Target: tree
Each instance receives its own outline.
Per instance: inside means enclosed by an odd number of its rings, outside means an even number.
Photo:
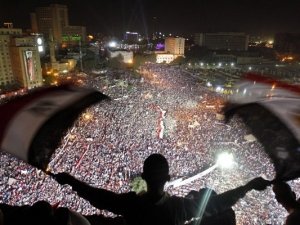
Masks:
[[[135,193],[139,194],[143,192],[146,192],[147,191],[147,187],[146,182],[141,178],[143,177],[137,177],[132,180],[134,181],[132,181],[130,186],[131,186],[132,191],[137,192]]]
[[[186,59],[182,56],[178,56],[177,58],[173,60],[170,64],[173,65],[180,65],[185,63],[186,61]]]
[[[120,53],[118,56],[113,58],[109,59],[108,63],[108,67],[115,69],[125,69],[125,63],[123,61],[123,57]]]
[[[156,61],[156,57],[155,54],[146,55],[138,54],[137,55],[136,54],[134,58],[133,62],[134,60],[134,66],[133,64],[134,69],[138,69],[141,65],[145,64],[145,62],[154,62]]]

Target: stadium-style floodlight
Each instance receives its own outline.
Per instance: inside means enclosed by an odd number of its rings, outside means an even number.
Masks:
[[[223,169],[227,169],[232,168],[234,164],[233,155],[232,153],[224,152],[219,155],[218,155],[216,164],[213,165],[207,169],[197,174],[186,179],[183,179],[181,178],[168,182],[165,187],[169,187],[172,186],[175,188],[180,186],[185,185],[194,181],[210,173],[219,167]]]
[[[219,155],[218,156],[217,161],[217,165],[220,167],[225,169],[230,168],[233,166],[234,162],[233,158],[233,154],[232,153],[224,152]]]

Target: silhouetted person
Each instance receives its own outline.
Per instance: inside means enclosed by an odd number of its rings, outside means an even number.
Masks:
[[[2,212],[2,224],[0,222],[0,225],[43,225],[90,225],[87,219],[86,220],[83,216],[66,208],[58,207],[60,208],[53,208],[48,202],[44,201],[39,201],[30,206],[31,205],[15,206],[4,204],[0,204],[0,209]]]
[[[211,198],[210,203],[206,206],[202,201],[198,202],[190,199],[174,196],[169,196],[164,190],[165,183],[170,180],[168,163],[164,156],[157,154],[152,154],[144,162],[142,177],[147,182],[147,192],[141,195],[132,192],[119,194],[103,189],[90,186],[65,173],[53,175],[60,184],[69,184],[78,195],[87,200],[95,207],[99,209],[105,209],[116,214],[124,217],[126,224],[133,225],[182,225],[186,221],[194,217],[201,217],[205,218],[227,210],[249,191],[253,189],[259,190],[263,190],[270,182],[260,178],[256,178],[245,185]]]
[[[229,208],[225,210],[210,217],[206,217],[201,221],[200,221],[196,218],[193,219],[190,224],[197,225],[220,225],[218,224],[227,225],[234,225],[236,224],[235,213],[233,209]],[[198,191],[200,192],[195,191],[191,191],[186,197],[198,202],[203,201],[207,201],[207,205],[211,204],[210,201],[212,198],[217,196],[217,194],[214,190],[207,188],[203,188]]]
[[[284,182],[278,182],[273,185],[273,192],[275,193],[275,197],[278,202],[279,203],[287,210],[289,214],[286,220],[286,225],[299,225],[300,223],[300,205],[298,201],[297,203],[296,196],[296,195],[288,184]]]

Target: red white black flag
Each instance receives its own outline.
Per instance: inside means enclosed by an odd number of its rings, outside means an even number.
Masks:
[[[257,138],[263,145],[266,152],[273,161],[276,172],[276,179],[285,180],[291,180],[300,177],[300,87],[288,84],[280,81],[254,74],[246,74],[243,80],[235,86],[235,93],[230,97],[225,109],[225,115],[227,120],[235,114],[239,115]]]
[[[103,100],[108,99],[108,97],[97,91],[92,89],[82,88],[66,85],[63,86],[40,89],[29,94],[15,99],[7,103],[0,106],[0,149],[9,153],[41,169],[45,170],[50,159],[51,155],[59,144],[64,133],[73,123],[84,109],[93,104]]]

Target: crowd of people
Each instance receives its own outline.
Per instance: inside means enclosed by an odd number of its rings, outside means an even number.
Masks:
[[[130,190],[132,180],[141,174],[143,162],[151,153],[160,153],[166,157],[170,165],[170,174],[173,180],[180,178],[187,178],[200,172],[214,165],[218,154],[224,151],[234,154],[235,164],[233,168],[227,170],[218,168],[198,180],[176,188],[170,186],[167,191],[173,195],[185,196],[192,190],[198,190],[204,187],[212,188],[218,193],[240,186],[254,177],[261,176],[270,180],[275,176],[273,167],[258,141],[250,141],[244,138],[250,133],[239,118],[234,118],[230,123],[226,124],[220,119],[220,112],[224,103],[224,97],[210,91],[198,82],[196,78],[191,76],[179,67],[149,63],[139,69],[140,77],[136,76],[130,71],[110,71],[104,76],[89,78],[87,84],[111,97],[111,101],[98,104],[86,110],[64,137],[60,146],[54,154],[48,169],[53,173],[66,172],[91,185],[122,193]],[[111,214],[97,210],[86,201],[81,199],[73,192],[69,186],[61,186],[49,176],[38,170],[5,153],[0,152],[0,202],[14,205],[31,204],[40,200],[46,200],[53,204],[70,208],[84,215],[103,214],[111,216]],[[234,208],[237,218],[237,224],[282,224],[287,213],[277,202],[272,191],[268,189],[262,193],[253,191],[237,203]],[[291,186],[296,189],[300,189],[300,180],[291,181]],[[160,112],[164,112],[163,118]],[[163,129],[163,135],[159,134]]]

